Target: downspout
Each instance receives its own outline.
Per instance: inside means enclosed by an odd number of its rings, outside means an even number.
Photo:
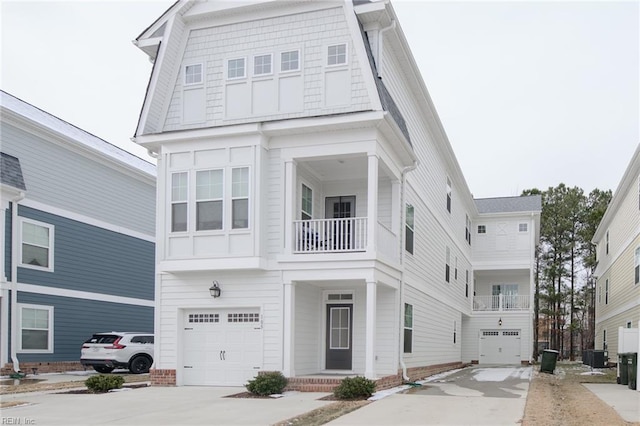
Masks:
[[[396,25],[396,21],[392,20],[391,24],[388,26],[383,28],[378,31],[377,56],[377,77],[381,78],[382,67],[383,45],[383,33],[391,29],[395,29]],[[408,166],[411,167],[413,166]]]
[[[416,169],[419,164],[419,160],[414,160],[414,165],[405,167],[402,171],[401,176],[400,205],[401,230],[400,233],[400,270],[401,274],[399,290],[399,308],[401,313],[403,312],[404,266],[405,252],[404,248],[406,235],[403,229],[406,219],[406,212],[404,204],[406,181],[406,174],[411,171]],[[407,374],[407,368],[403,358],[404,352],[403,337],[399,341],[399,358],[403,380],[408,381],[410,380]],[[399,322],[399,336],[403,336],[404,333],[404,324],[402,319]],[[401,318],[405,318],[402,314]]]
[[[13,369],[16,373],[20,371],[19,361],[17,357],[17,331],[18,327],[17,320],[17,293],[18,251],[19,249],[18,244],[19,240],[18,231],[18,203],[25,198],[24,192],[20,192],[12,201],[12,209],[11,238],[12,242],[11,247],[11,299],[10,303],[11,321],[11,357]]]

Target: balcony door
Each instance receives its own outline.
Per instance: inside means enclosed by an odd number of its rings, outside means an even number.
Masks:
[[[497,310],[499,306],[499,297],[501,293],[503,296],[503,309],[510,309],[515,308],[517,303],[518,289],[518,284],[497,284],[492,286],[493,304],[493,308]]]
[[[325,200],[325,219],[335,219],[330,223],[329,230],[328,240],[333,249],[338,250],[350,249],[354,244],[353,237],[353,228],[351,218],[355,217],[355,208],[356,196],[338,196],[334,197],[327,197]]]

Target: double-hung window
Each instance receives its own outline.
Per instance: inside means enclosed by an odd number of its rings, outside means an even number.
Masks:
[[[450,281],[450,248],[448,247],[446,247],[446,255],[445,274],[445,279],[448,284]]]
[[[465,297],[469,298],[469,270],[466,270],[465,283]]]
[[[21,232],[20,261],[22,267],[53,271],[54,226],[47,224],[22,218],[21,221]]]
[[[412,353],[412,346],[413,324],[413,305],[405,303],[404,306],[404,353]]]
[[[19,304],[18,308],[20,328],[18,338],[18,348],[21,353],[53,353],[53,306],[48,306],[24,304]]]
[[[249,167],[243,167],[241,168],[232,168],[232,229],[245,229],[249,227]]]
[[[186,232],[188,229],[188,204],[188,172],[180,172],[178,173],[173,173],[171,177],[171,232]]]
[[[605,282],[605,304],[608,304],[609,298],[609,279],[606,279]]]
[[[312,189],[308,187],[304,184],[302,184],[301,197],[301,220],[308,220],[312,219],[313,215],[312,211],[313,205],[313,194]]]
[[[452,195],[452,186],[451,181],[449,177],[447,177],[446,180],[446,207],[448,212],[451,213]]]
[[[465,239],[468,243],[470,246],[471,242],[471,221],[468,215],[468,214],[464,216],[466,216],[465,225]]]
[[[640,283],[640,247],[639,247],[635,249],[634,272],[634,283],[636,284]]]
[[[223,199],[224,189],[223,169],[196,171],[196,230],[219,230],[223,228]]]
[[[414,208],[412,205],[406,204],[405,233],[405,248],[409,253],[413,254],[414,250]]]

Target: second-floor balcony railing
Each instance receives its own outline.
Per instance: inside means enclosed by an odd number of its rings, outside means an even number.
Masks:
[[[529,310],[530,306],[530,299],[529,295],[507,295],[499,294],[501,295],[483,296],[474,296],[473,301],[473,311],[514,311]]]
[[[294,253],[300,253],[347,252],[361,252],[366,250],[367,242],[367,217],[361,217],[359,218],[319,219],[305,220],[300,220],[294,221]]]

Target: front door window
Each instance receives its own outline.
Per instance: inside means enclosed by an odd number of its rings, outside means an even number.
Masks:
[[[326,369],[349,370],[352,368],[352,304],[328,304],[327,309],[326,350]]]

